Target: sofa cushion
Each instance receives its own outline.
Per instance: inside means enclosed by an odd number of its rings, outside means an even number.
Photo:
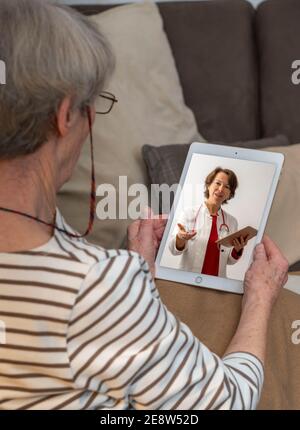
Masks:
[[[300,260],[300,219],[299,215],[300,211],[300,148],[300,144],[296,144],[285,147],[274,147],[266,148],[268,151],[284,153],[285,160],[281,176],[271,210],[266,229],[266,233],[270,235],[277,243],[287,258],[290,264],[292,264]]]
[[[157,146],[145,145],[142,149],[143,157],[147,167],[150,183],[155,184],[166,184],[171,185],[179,182],[190,145],[191,144],[184,144],[178,145],[166,145],[155,147]],[[238,142],[231,143],[231,146],[233,146],[254,149],[261,149],[270,146],[274,147],[276,146],[280,147],[290,145],[288,140],[284,135],[279,135],[272,138],[261,139],[252,141]],[[223,143],[219,142],[217,143],[221,144]]]
[[[261,3],[257,9],[256,20],[256,27],[260,58],[261,107],[262,132],[264,137],[280,133],[287,135],[292,144],[300,141],[300,85],[294,85],[292,82],[292,75],[294,71],[291,66],[294,60],[300,60],[300,4],[299,0],[272,0]]]
[[[260,137],[258,110],[258,86],[257,55],[253,28],[254,18],[254,10],[249,2],[242,0],[221,0],[217,1],[181,2],[164,3],[159,6],[164,22],[164,27],[168,36],[173,52],[187,104],[194,112],[200,132],[209,142],[218,140],[226,142],[255,139]]]
[[[173,52],[185,98],[187,104],[194,112],[199,130],[207,140],[214,141],[232,142],[242,140],[256,139],[260,137],[260,127],[258,107],[258,80],[257,57],[254,29],[254,8],[245,0],[212,0],[208,1],[185,1],[163,2],[157,3],[163,19],[163,24]],[[84,5],[76,7],[86,14],[99,12],[112,5]]]
[[[189,326],[195,336],[199,338],[207,347],[220,356],[224,354],[236,330],[240,318],[242,301],[241,295],[211,290],[163,280],[157,280],[156,285],[163,301],[169,310],[175,314],[180,320]],[[293,344],[292,335],[296,332],[292,328],[293,322],[299,319],[300,296],[284,289],[280,295],[273,309],[269,325],[265,367],[265,379],[258,409],[282,410],[287,409],[300,409],[300,393],[299,374],[300,370],[299,351],[299,344]]]
[[[119,193],[119,176],[125,176],[128,186],[147,183],[147,172],[141,156],[141,148],[145,144],[171,143],[175,141],[190,141],[198,136],[196,124],[193,114],[185,105],[181,87],[169,44],[163,29],[161,17],[155,4],[147,3],[128,5],[111,9],[91,18],[109,39],[116,57],[116,70],[108,89],[115,94],[119,101],[110,114],[97,116],[93,129],[95,153],[96,185],[109,184],[115,187],[116,199],[111,192],[117,211],[115,219],[99,220],[100,211],[98,209],[93,232],[88,239],[106,247],[120,247],[130,221],[126,215],[127,207],[126,201],[127,189]],[[65,216],[71,224],[80,231],[84,231],[87,222],[88,210],[90,163],[89,142],[85,143],[77,168],[71,180],[63,189],[59,198],[59,206]],[[125,210],[124,219],[118,219],[118,204],[120,194],[124,200]],[[128,197],[128,204],[134,199]]]

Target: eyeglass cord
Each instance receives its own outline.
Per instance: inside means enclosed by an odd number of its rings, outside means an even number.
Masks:
[[[44,225],[46,225],[66,234],[71,237],[76,238],[82,238],[86,236],[91,232],[94,222],[95,215],[96,197],[96,191],[95,172],[94,159],[93,140],[92,127],[92,123],[90,107],[86,106],[87,112],[89,125],[90,135],[91,159],[91,180],[90,203],[90,214],[89,223],[85,233],[81,234],[76,234],[72,233],[65,229],[59,227],[55,224],[44,221],[39,218],[29,214],[20,211],[7,208],[4,207],[0,207],[0,210],[6,212],[15,214],[34,220]]]

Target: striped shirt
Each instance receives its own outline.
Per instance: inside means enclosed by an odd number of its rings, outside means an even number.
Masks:
[[[168,311],[161,301],[145,260],[137,253],[124,250],[108,250],[89,244],[84,239],[72,239],[57,231],[47,244],[26,252],[0,253],[0,318],[2,326],[6,328],[6,340],[2,334],[0,348],[0,409],[127,409],[255,409],[259,398],[263,381],[263,366],[255,356],[244,352],[232,353],[221,359],[214,354],[193,335],[189,328]],[[60,226],[71,230],[57,210],[56,223]]]

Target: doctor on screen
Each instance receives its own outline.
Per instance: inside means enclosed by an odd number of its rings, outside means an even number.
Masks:
[[[169,243],[169,247],[173,255],[181,256],[180,267],[183,270],[215,276],[226,277],[226,268],[227,264],[233,265],[239,260],[243,253],[243,249],[247,245],[248,239],[241,237],[234,240],[234,246],[230,248],[222,246],[218,247],[216,241],[238,230],[238,225],[237,221],[234,217],[224,210],[222,206],[234,197],[236,188],[238,187],[238,181],[234,172],[228,169],[217,167],[206,177],[205,182],[204,203],[199,206],[188,208],[184,210],[178,221],[175,233]]]

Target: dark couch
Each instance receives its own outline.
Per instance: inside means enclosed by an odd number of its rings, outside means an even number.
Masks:
[[[292,144],[300,142],[300,85],[294,85],[291,80],[292,70],[291,66],[293,61],[300,58],[300,0],[266,0],[255,9],[245,0],[207,0],[209,1],[190,2],[159,3],[159,8],[164,22],[164,26],[172,48],[187,104],[194,112],[200,133],[209,141],[233,142],[251,140],[283,134],[287,136]],[[114,6],[103,5],[87,6],[74,6],[83,13],[88,15],[98,13]],[[300,270],[300,261],[291,267],[292,271]]]

